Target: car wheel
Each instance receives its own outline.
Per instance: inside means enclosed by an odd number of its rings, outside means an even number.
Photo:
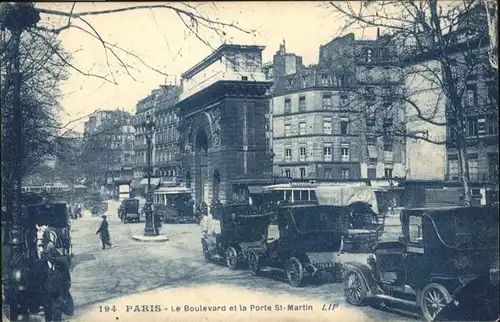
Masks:
[[[425,321],[433,321],[437,315],[446,305],[452,301],[452,297],[448,291],[445,287],[439,284],[435,283],[430,283],[424,287],[420,295],[419,301],[419,305],[422,312],[423,317]]]
[[[260,271],[259,259],[258,255],[254,252],[253,251],[248,254],[248,267],[251,274],[252,275],[256,276],[259,275]]]
[[[363,278],[359,272],[352,270],[345,275],[344,280],[344,294],[347,302],[352,305],[357,306],[363,306],[367,295],[367,287],[365,283]]]
[[[236,249],[234,247],[230,246],[226,251],[226,261],[227,267],[231,270],[237,269],[236,268],[238,264],[238,253]]]
[[[286,273],[288,280],[289,284],[294,287],[299,287],[303,285],[304,281],[304,275],[303,266],[299,260],[295,257],[291,257],[287,262],[286,267]]]

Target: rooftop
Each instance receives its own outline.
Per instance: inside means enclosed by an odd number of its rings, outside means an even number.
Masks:
[[[235,50],[240,51],[257,51],[261,52],[266,46],[248,45],[227,44],[223,44],[208,56],[201,61],[197,64],[182,74],[182,78],[191,78],[206,67],[214,62],[218,59],[221,58],[224,52],[233,51]]]

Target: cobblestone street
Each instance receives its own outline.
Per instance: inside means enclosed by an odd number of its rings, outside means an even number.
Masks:
[[[199,242],[199,225],[165,225],[162,230],[169,237],[169,241],[164,243],[142,243],[131,240],[131,236],[142,233],[144,222],[137,224],[122,224],[115,215],[109,215],[110,230],[113,246],[109,249],[101,250],[99,237],[95,235],[100,219],[85,212],[83,219],[72,222],[74,262],[72,273],[72,292],[76,307],[76,314],[70,321],[134,321],[141,317],[140,313],[126,312],[127,306],[146,305],[161,305],[162,309],[169,309],[160,315],[147,315],[148,321],[168,321],[189,320],[197,317],[196,312],[175,315],[170,306],[180,306],[183,311],[185,305],[226,305],[228,309],[232,305],[271,305],[274,313],[259,316],[259,320],[273,321],[285,319],[305,320],[313,316],[315,321],[332,320],[332,315],[343,320],[358,321],[397,321],[412,320],[410,316],[396,314],[370,307],[356,308],[345,303],[341,284],[306,285],[302,288],[293,288],[278,274],[267,274],[263,277],[254,277],[244,270],[230,271],[224,266],[206,262],[201,253]],[[291,315],[292,312],[276,312],[273,307],[278,304],[312,305],[314,314],[307,313]],[[205,316],[210,320],[214,318],[235,321],[249,317],[243,314],[233,316],[230,311],[224,315],[209,313]],[[344,254],[344,260],[365,260],[366,255]],[[338,308],[332,311],[322,311],[323,305],[338,304]],[[106,310],[106,306],[117,311],[99,312]],[[254,310],[247,313],[261,314]],[[34,321],[39,321],[40,317],[35,317]]]

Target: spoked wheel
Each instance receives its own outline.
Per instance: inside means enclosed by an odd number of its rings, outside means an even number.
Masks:
[[[363,306],[367,295],[367,288],[363,279],[360,273],[355,271],[350,271],[345,275],[344,282],[344,294],[348,303],[355,306]]]
[[[446,305],[452,301],[452,297],[448,291],[445,287],[439,284],[435,283],[431,283],[423,288],[420,298],[420,306],[424,320],[427,321],[434,321],[437,315]]]
[[[287,263],[286,268],[286,272],[289,284],[294,287],[299,287],[303,285],[304,279],[304,275],[303,266],[299,260],[295,257],[292,257]]]
[[[236,249],[234,247],[230,246],[226,251],[226,261],[227,267],[231,270],[232,270],[236,269],[238,262],[238,253]]]
[[[260,273],[259,260],[258,256],[254,252],[250,252],[248,256],[248,264],[249,270],[252,275],[256,276]]]

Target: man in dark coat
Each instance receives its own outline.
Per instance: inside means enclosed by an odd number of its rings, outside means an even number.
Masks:
[[[103,221],[102,221],[100,226],[96,233],[96,234],[100,234],[100,236],[102,244],[102,249],[106,249],[106,245],[110,247],[111,247],[110,237],[108,229],[108,224],[106,215],[103,215],[102,217]]]
[[[42,302],[46,322],[61,321],[63,312],[68,315],[73,315],[74,309],[73,299],[69,291],[71,285],[70,268],[69,262],[66,261],[64,257],[59,256],[54,244],[52,242],[48,242],[45,247],[43,255],[42,266],[43,266],[42,273],[43,277],[42,290]]]

